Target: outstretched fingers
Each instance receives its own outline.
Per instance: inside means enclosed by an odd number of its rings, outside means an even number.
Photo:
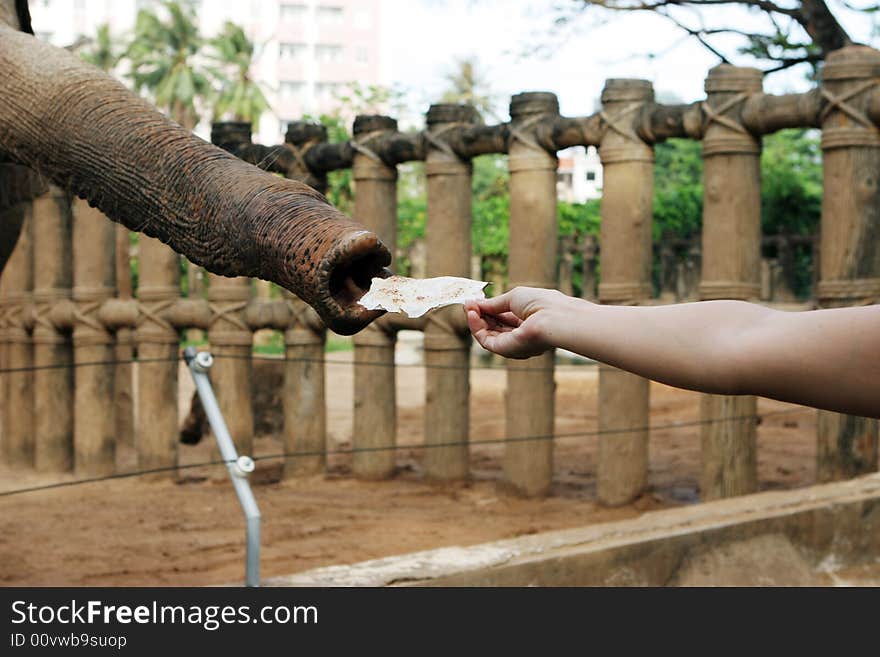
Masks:
[[[468,325],[471,332],[474,337],[481,346],[486,349],[491,350],[487,344],[490,338],[490,328],[487,321],[481,316],[477,310],[468,309],[466,313]]]
[[[487,313],[493,315],[498,316],[511,311],[512,290],[498,296],[486,299],[481,299],[470,302],[483,314]]]

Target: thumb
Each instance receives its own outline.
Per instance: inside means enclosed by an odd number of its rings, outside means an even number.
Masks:
[[[498,315],[511,311],[511,307],[512,290],[495,297],[477,300],[476,303],[481,312],[487,313],[493,315]]]

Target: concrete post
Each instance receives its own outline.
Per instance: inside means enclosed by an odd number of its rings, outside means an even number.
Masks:
[[[594,235],[585,235],[583,239],[582,248],[582,260],[583,264],[582,277],[582,298],[591,301],[596,301],[597,297],[596,269],[598,244]]]
[[[26,325],[25,310],[31,299],[33,283],[32,206],[31,202],[22,202],[6,211],[1,220],[20,222],[22,226],[18,241],[0,277],[0,306],[3,312],[4,325],[3,338],[3,369],[25,371],[8,371],[3,374],[4,387],[3,428],[2,443],[4,459],[9,465],[30,468],[34,462],[33,372],[25,370],[33,365],[33,346]]]
[[[706,124],[703,139],[704,175],[704,199],[702,245],[702,278],[699,290],[702,300],[721,299],[757,300],[760,295],[761,227],[760,139],[747,131],[742,125],[741,110],[748,96],[762,91],[762,75],[759,70],[722,64],[710,70],[705,86],[707,97],[704,110]],[[702,500],[708,500],[751,493],[757,491],[756,400],[754,396],[731,396],[704,395],[701,402],[701,432],[702,460],[700,486]]]
[[[284,396],[284,452],[305,455],[286,459],[283,472],[284,477],[323,474],[326,463],[326,415],[324,354],[326,342],[326,333],[315,313],[301,300],[291,293],[285,292],[285,297],[292,310],[293,320],[290,327],[285,331]],[[305,155],[314,144],[326,142],[327,130],[323,125],[304,122],[294,122],[288,125],[285,141],[294,152],[296,166],[287,172],[287,177],[303,182],[324,194],[327,186],[326,174],[314,174],[305,163]]]
[[[34,414],[34,462],[37,470],[45,472],[65,472],[73,469],[73,383],[74,379],[72,347],[68,331],[59,331],[49,318],[53,306],[60,301],[70,299],[72,279],[72,233],[70,199],[66,192],[52,185],[49,192],[33,200],[34,271],[34,290],[33,294],[35,322],[33,333],[35,367],[44,369],[36,369],[33,374]]]
[[[136,331],[139,362],[137,366],[138,386],[138,413],[136,431],[136,444],[139,469],[169,468],[177,465],[178,443],[178,378],[179,364],[174,359],[178,352],[180,337],[178,331],[161,315],[180,297],[180,256],[160,241],[142,234],[139,238],[139,284],[137,292],[141,317],[141,321]],[[168,477],[174,477],[174,472],[169,472]]]
[[[289,124],[285,136],[285,145],[290,149],[294,156],[294,165],[287,173],[287,177],[305,183],[321,193],[326,193],[327,185],[327,173],[311,171],[306,163],[305,158],[309,150],[315,145],[327,141],[327,129],[324,125],[303,121],[296,121]]]
[[[326,432],[325,371],[324,356],[326,337],[326,328],[315,329],[315,325],[320,323],[315,313],[301,300],[291,293],[285,293],[293,312],[294,322],[284,333],[285,347],[283,410],[284,416],[284,452],[305,455],[286,459],[283,472],[285,477],[323,473],[325,468]]]
[[[216,359],[211,374],[211,379],[220,408],[239,454],[253,455],[253,414],[251,394],[252,348],[253,335],[244,318],[244,311],[251,297],[251,280],[243,277],[229,278],[209,273],[208,301],[212,312],[212,318],[208,333],[211,350]]]
[[[877,181],[880,168],[880,132],[866,115],[871,92],[877,93],[877,72],[880,65],[880,52],[864,46],[853,46],[830,53],[822,72],[822,93],[827,103],[822,111],[823,191],[821,236],[821,269],[817,295],[823,307],[858,305],[880,297],[880,250],[877,245],[880,232],[880,186]],[[820,482],[849,478],[878,469],[878,420],[820,411],[818,426],[818,453],[817,476]]]
[[[636,135],[632,125],[641,105],[654,101],[651,82],[635,79],[612,79],[607,81],[602,94],[602,116],[606,127],[598,150],[603,165],[604,189],[601,207],[601,281],[599,285],[599,301],[605,304],[640,304],[651,297],[653,173],[653,149]],[[642,493],[647,480],[649,439],[649,382],[645,379],[602,364],[599,369],[598,425],[600,433],[597,481],[597,495],[600,503],[611,506],[629,503]]]
[[[135,432],[134,417],[133,365],[131,361],[134,355],[134,332],[130,327],[116,329],[116,356],[115,391],[114,395],[116,411],[117,444],[133,445]],[[117,299],[131,299],[133,295],[130,256],[130,232],[124,225],[116,224],[116,277]]]
[[[472,341],[462,309],[458,307],[446,307],[430,313],[425,329],[424,344],[426,372],[425,441],[424,465],[426,477],[436,480],[454,480],[467,478],[469,470],[468,446],[469,426],[469,358]],[[427,249],[427,276],[469,276],[471,265],[471,163],[460,159],[444,140],[443,134],[464,123],[474,123],[478,116],[471,106],[439,104],[430,106],[427,115],[427,129],[429,149],[426,155],[427,197],[426,245]]]
[[[74,373],[74,464],[77,475],[96,476],[111,474],[115,469],[115,444],[116,440],[115,409],[113,403],[115,365],[113,363],[115,352],[114,336],[98,319],[98,310],[103,302],[115,296],[115,225],[96,209],[91,207],[84,201],[76,199],[73,204],[73,284],[72,297],[76,307],[73,335],[74,362],[77,366]]]
[[[555,154],[537,142],[535,133],[538,123],[558,115],[558,101],[553,93],[533,92],[514,95],[510,102],[511,136],[509,147],[510,195],[510,224],[509,271],[510,287],[523,286],[556,288],[557,229],[556,220],[556,174],[557,162]],[[554,395],[554,355],[552,351],[526,361],[507,360],[506,433],[507,441],[504,458],[505,481],[516,493],[528,496],[545,496],[551,488],[553,468]],[[516,440],[525,437],[541,437],[536,440]]]
[[[358,478],[379,479],[390,477],[394,472],[396,435],[396,400],[394,358],[396,335],[374,323],[354,336],[354,398],[353,445],[355,450],[364,449],[376,451],[354,451],[353,471]],[[352,171],[355,187],[354,218],[376,233],[393,254],[396,247],[396,167],[388,166],[369,147],[372,140],[397,129],[397,122],[393,118],[382,116],[357,116],[354,125],[354,140],[358,145],[354,157]]]

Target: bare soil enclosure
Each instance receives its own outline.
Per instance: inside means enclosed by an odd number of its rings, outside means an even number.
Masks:
[[[501,444],[471,446],[475,475],[471,484],[439,487],[424,481],[421,471],[423,424],[424,370],[418,366],[398,369],[398,420],[404,448],[398,451],[396,478],[381,482],[361,482],[350,476],[352,411],[351,353],[328,355],[328,448],[342,452],[330,455],[328,475],[279,482],[280,460],[259,461],[254,490],[263,514],[263,577],[280,576],[315,568],[446,546],[461,546],[635,517],[647,511],[697,502],[699,452],[698,395],[653,384],[651,393],[651,466],[648,492],[633,504],[610,510],[594,504],[597,445],[596,430],[597,373],[592,366],[563,366],[557,372],[557,434],[576,434],[556,440],[554,485],[551,496],[543,500],[514,498],[499,491]],[[177,482],[133,477],[0,498],[0,582],[4,585],[202,585],[240,582],[243,576],[244,524],[224,467],[182,469]],[[761,490],[797,488],[815,483],[816,411],[762,399],[759,404],[759,471]],[[473,440],[491,440],[503,437],[504,370],[472,371],[471,427]],[[4,469],[0,471],[0,491],[59,482],[66,478]],[[181,447],[184,462],[199,463],[214,457],[212,443],[206,440],[196,447]],[[278,454],[282,447],[272,435],[256,439],[256,455]],[[118,455],[122,469],[134,469],[134,449],[124,446]],[[188,408],[190,379],[181,372],[181,407]]]

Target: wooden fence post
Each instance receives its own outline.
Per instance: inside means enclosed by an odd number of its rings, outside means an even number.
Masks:
[[[133,360],[134,352],[134,330],[127,326],[116,330],[116,355],[115,392],[114,396],[116,410],[117,444],[134,445],[135,428],[134,421]],[[122,223],[115,226],[116,248],[116,277],[117,299],[132,299],[133,295],[130,256],[130,231]]]
[[[76,199],[73,204],[73,284],[72,297],[76,307],[73,332],[74,372],[74,469],[79,475],[98,476],[115,472],[116,434],[114,401],[115,349],[114,335],[99,321],[98,311],[102,303],[115,295],[115,226],[98,210],[89,206],[84,200]]]
[[[827,103],[822,113],[823,185],[821,239],[821,276],[818,286],[818,298],[823,307],[858,305],[880,297],[880,193],[880,131],[867,116],[867,109],[872,90],[877,93],[880,52],[864,46],[852,46],[830,53],[822,71],[822,93]],[[817,479],[821,482],[843,479],[878,470],[878,420],[819,411]]]
[[[208,335],[211,350],[216,358],[211,371],[211,380],[214,387],[218,403],[239,454],[253,456],[253,432],[254,424],[251,394],[252,352],[253,333],[245,321],[245,310],[251,297],[251,279],[243,277],[229,278],[209,273],[208,299],[212,314]]]
[[[467,478],[469,469],[469,358],[472,341],[461,307],[448,307],[436,310],[428,315],[424,336],[424,346],[426,373],[425,438],[424,468],[427,477],[436,480],[458,480]],[[460,158],[444,140],[443,134],[465,123],[474,123],[477,117],[474,108],[465,105],[435,104],[427,111],[427,132],[430,145],[426,155],[425,171],[427,178],[427,226],[426,230],[427,276],[469,276],[471,265],[471,163]]]
[[[304,302],[293,294],[285,291],[284,296],[292,311],[292,322],[284,334],[285,346],[283,409],[284,421],[284,448],[287,453],[303,453],[306,455],[284,459],[283,477],[320,474],[324,472],[326,464],[326,413],[324,356],[327,332],[314,311]],[[287,177],[309,185],[322,193],[326,192],[327,182],[326,174],[313,174],[305,164],[305,155],[314,144],[326,142],[327,130],[323,125],[304,122],[293,122],[288,126],[285,141],[296,152],[296,167],[288,171]]]
[[[15,466],[32,467],[34,453],[33,372],[28,370],[33,366],[33,346],[26,325],[25,310],[31,298],[33,284],[32,203],[28,201],[19,203],[3,213],[2,220],[21,223],[21,231],[16,245],[5,266],[0,282],[0,304],[3,310],[3,368],[9,370],[3,374],[4,393],[2,449],[6,463]]]
[[[49,318],[54,304],[71,298],[72,270],[72,233],[70,198],[64,190],[52,185],[48,192],[33,200],[34,270],[34,290],[33,294],[35,321],[33,333],[35,370],[33,374],[34,409],[34,462],[37,470],[47,472],[65,472],[73,469],[73,383],[74,379],[72,347],[69,334],[58,329]]]
[[[176,359],[178,354],[180,337],[178,331],[161,315],[180,297],[180,256],[160,241],[142,234],[139,238],[139,282],[137,293],[141,319],[136,334],[139,361],[137,365],[138,381],[138,412],[136,432],[136,443],[139,467],[143,469],[165,468],[177,465],[179,427],[178,422],[178,378],[179,364]]]
[[[760,70],[720,64],[710,71],[705,84],[707,99],[704,105],[705,125],[703,140],[704,174],[704,195],[700,297],[704,300],[723,299],[755,300],[760,297],[761,227],[760,139],[744,129],[741,117],[743,104],[750,94],[762,92],[762,74]],[[757,491],[756,400],[754,396],[703,395],[701,399],[701,430],[702,462],[700,483],[701,499],[708,500],[745,494]]]
[[[353,458],[353,471],[358,478],[379,479],[390,477],[394,473],[396,434],[396,380],[394,366],[396,334],[374,323],[354,336],[354,397],[353,448],[373,451],[355,451]],[[372,140],[386,133],[398,130],[396,120],[385,116],[358,116],[353,124],[354,142],[358,144],[353,160],[352,173],[355,186],[354,218],[377,234],[393,254],[396,246],[397,199],[396,194],[397,169],[383,162],[369,147]]]
[[[508,163],[510,174],[510,222],[509,271],[510,287],[521,286],[556,288],[557,229],[556,216],[556,178],[557,160],[554,152],[536,140],[536,125],[558,115],[558,101],[553,93],[531,92],[514,95],[510,102],[511,132]],[[527,496],[544,496],[551,490],[553,470],[554,396],[555,391],[554,370],[555,355],[552,350],[543,355],[523,361],[507,360],[506,431],[507,441],[504,458],[505,483],[515,492]]]
[[[636,135],[633,125],[639,109],[654,98],[652,85],[648,81],[636,79],[612,79],[607,81],[602,93],[604,132],[599,149],[604,178],[601,208],[601,281],[599,285],[599,301],[604,304],[640,304],[651,297],[653,182],[653,148]],[[611,506],[629,503],[642,493],[647,480],[649,439],[649,380],[602,364],[599,369],[598,427],[600,432],[597,480],[597,495],[600,503]]]

